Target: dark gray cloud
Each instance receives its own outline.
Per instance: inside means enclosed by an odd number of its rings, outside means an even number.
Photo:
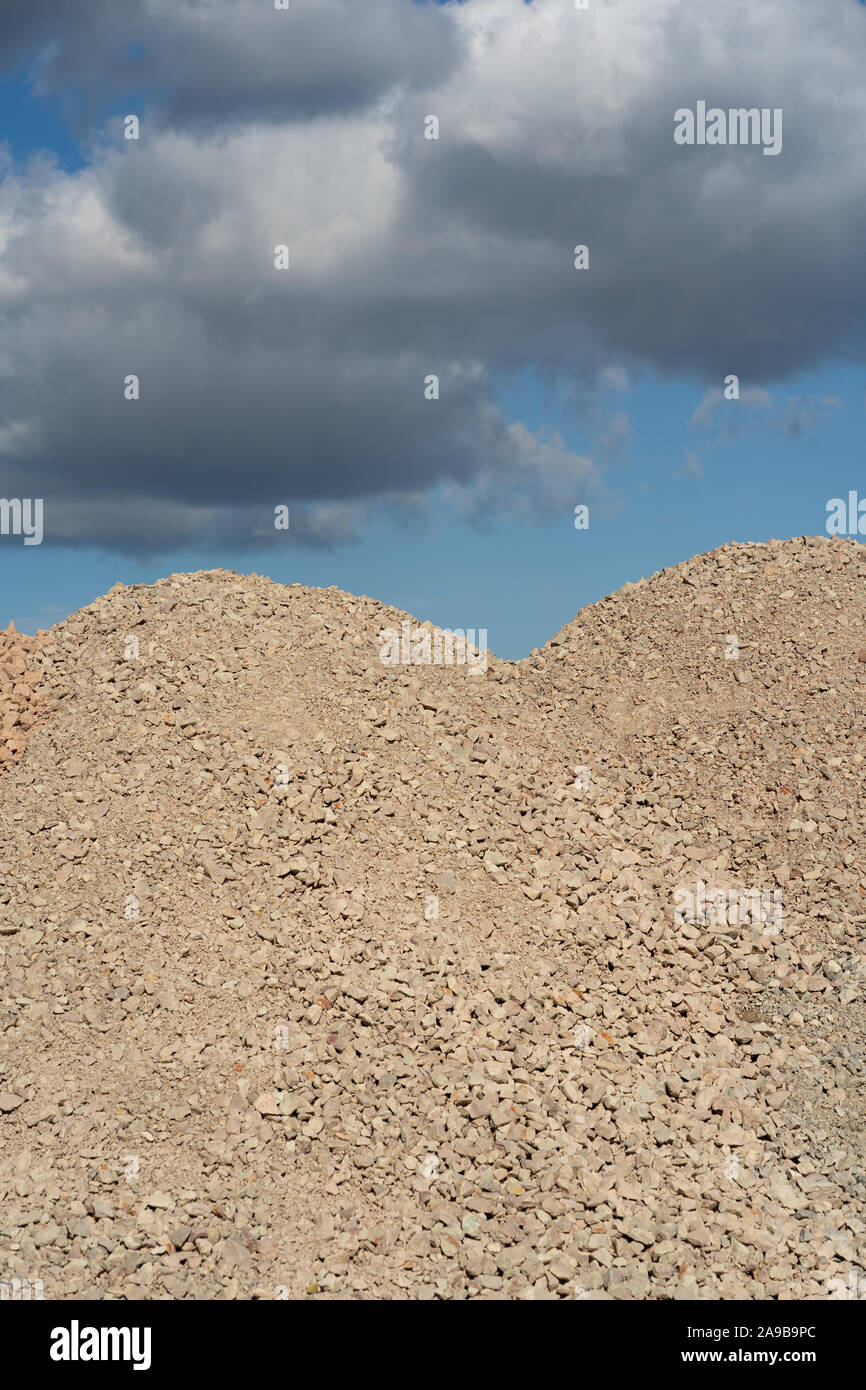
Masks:
[[[129,83],[131,18],[162,86],[159,110],[142,112],[142,140],[123,143],[113,128],[95,142],[90,166],[70,175],[42,165],[7,170],[0,189],[0,492],[43,497],[63,539],[145,545],[160,523],[172,543],[224,533],[264,541],[274,505],[292,506],[294,538],[311,544],[350,539],[375,505],[410,506],[442,486],[460,513],[482,522],[507,513],[529,520],[604,497],[601,459],[628,444],[627,386],[632,372],[699,373],[708,393],[695,424],[709,422],[725,375],[738,374],[744,403],[761,404],[768,385],[839,350],[861,359],[866,349],[864,152],[866,14],[844,0],[731,1],[722,10],[679,0],[620,0],[579,12],[559,0],[477,0],[443,8],[385,0],[295,0],[288,16],[259,3],[152,3],[106,8],[43,5],[37,21],[0,10],[0,36],[13,58],[37,51],[56,25],[57,45],[42,61],[44,82],[87,81],[100,93]],[[676,147],[673,112],[702,98],[715,105],[783,108],[783,152],[768,159],[759,148]],[[531,367],[571,398],[596,441],[589,458],[507,416],[493,392],[503,373]],[[291,53],[272,41],[279,23],[298,25]],[[274,246],[290,245],[292,270],[274,270]],[[140,376],[141,400],[122,399],[126,374]],[[573,269],[575,244],[590,246],[590,270]],[[439,141],[424,140],[426,116],[439,117]],[[439,376],[439,400],[425,400],[424,381]]]
[[[272,0],[31,0],[5,0],[0,9],[0,68],[9,70],[28,62],[43,89],[57,90],[72,82],[82,95],[85,113],[127,91],[146,91],[154,95],[166,119],[174,123],[255,119],[276,120],[355,110],[378,100],[395,85],[408,87],[441,79],[459,60],[458,33],[447,12],[401,0],[374,0],[362,6],[355,0],[291,0],[290,11],[276,11]]]
[[[472,270],[479,297],[491,298],[502,261],[495,247],[524,248],[523,271],[503,297],[513,304],[531,287],[528,330],[542,360],[567,361],[566,339],[589,337],[595,348],[669,372],[693,369],[718,378],[732,371],[752,380],[774,379],[805,367],[830,350],[866,354],[866,207],[858,191],[866,172],[866,150],[861,136],[866,97],[856,73],[866,59],[866,11],[846,0],[833,0],[819,12],[806,0],[735,0],[721,9],[672,0],[650,7],[625,0],[575,15],[553,2],[538,4],[536,17],[489,27],[482,54],[473,50],[468,70],[433,92],[407,95],[390,149],[401,170],[413,219],[434,208],[438,227],[466,227],[476,248],[486,234],[491,250]],[[768,159],[759,148],[674,146],[674,112],[702,100],[709,106],[782,108],[782,152]],[[414,133],[426,109],[439,114],[441,138],[426,161],[419,158]],[[577,241],[591,247],[591,272],[575,277],[567,251]],[[510,332],[500,351],[505,360],[518,335]],[[505,11],[493,3],[480,5],[481,12]]]

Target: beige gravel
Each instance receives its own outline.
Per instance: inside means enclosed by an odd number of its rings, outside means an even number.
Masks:
[[[863,789],[866,656],[866,548],[814,538],[722,547],[594,604],[524,663],[491,662],[485,676],[462,667],[381,665],[377,633],[407,617],[372,600],[221,571],[172,576],[152,586],[119,587],[30,644],[6,680],[42,712],[0,774],[0,1277],[42,1280],[45,1298],[822,1298],[864,1265],[866,1189],[862,1160],[866,1058]]]

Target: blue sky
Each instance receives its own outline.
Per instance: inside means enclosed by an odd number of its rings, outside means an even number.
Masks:
[[[51,537],[51,492],[46,488],[46,543],[25,548],[17,537],[0,537],[0,626],[12,619],[26,632],[52,624],[118,582],[148,582],[173,571],[218,567],[263,573],[278,581],[339,587],[378,598],[445,626],[487,628],[490,648],[504,657],[519,657],[543,643],[581,607],[625,583],[724,543],[823,533],[828,498],[866,489],[863,455],[866,374],[856,346],[822,328],[800,369],[783,361],[757,373],[749,335],[762,336],[758,315],[769,311],[757,298],[754,324],[738,310],[743,352],[728,351],[726,370],[740,373],[741,400],[707,404],[707,393],[720,388],[724,370],[705,360],[661,362],[633,345],[587,346],[578,308],[574,312],[579,354],[544,341],[533,362],[517,351],[487,359],[485,406],[505,428],[518,423],[549,447],[537,467],[542,474],[551,445],[566,451],[575,480],[552,488],[536,473],[525,508],[514,504],[522,462],[503,475],[508,505],[499,506],[495,467],[487,471],[480,493],[440,475],[426,476],[404,512],[392,505],[400,448],[384,503],[363,509],[348,541],[338,532],[323,544],[252,545],[239,512],[237,543],[232,540],[231,505],[216,540],[203,546],[192,536],[161,550],[159,514],[152,514],[149,536],[130,545],[113,543],[112,534],[76,536],[70,544]],[[0,82],[0,128],[19,178],[27,182],[28,159],[48,150],[67,177],[83,176],[103,155],[90,136],[106,130],[115,142],[119,115],[148,109],[151,93],[138,85],[95,93],[67,73],[36,89],[32,49]],[[304,497],[286,490],[285,500],[294,508],[317,502],[315,490],[305,483]],[[589,530],[574,529],[573,505],[590,504]],[[800,277],[791,273],[789,295],[810,304]],[[16,417],[14,394],[5,396],[0,426]],[[0,455],[0,496],[12,495]],[[465,470],[471,475],[474,442],[470,429]],[[604,337],[603,315],[592,325],[595,338]],[[592,460],[582,487],[581,460]],[[87,449],[87,418],[78,430]],[[356,479],[345,496],[357,502]],[[49,467],[62,473],[63,461],[55,457]]]
[[[782,409],[788,397],[838,397],[842,402],[799,439],[785,434],[769,412],[754,411],[732,440],[707,443],[688,423],[704,394],[700,382],[663,382],[647,376],[627,396],[632,439],[607,474],[621,496],[621,510],[596,517],[591,507],[589,530],[576,531],[571,515],[533,525],[503,522],[486,529],[454,521],[440,502],[427,524],[379,520],[360,543],[324,552],[294,549],[289,555],[228,547],[213,555],[183,549],[148,560],[98,552],[41,547],[0,549],[0,577],[4,605],[0,625],[12,618],[25,632],[53,623],[117,583],[151,582],[167,573],[214,566],[264,573],[278,582],[337,586],[355,594],[365,593],[445,626],[487,626],[491,648],[505,657],[518,657],[543,644],[581,608],[628,582],[730,541],[755,541],[824,532],[827,500],[860,485],[860,496],[866,495],[863,461],[864,372],[845,364],[833,364],[769,391]],[[546,400],[543,387],[530,380],[507,395],[524,421],[559,429],[576,450],[586,445],[579,426]],[[687,451],[700,460],[701,477],[686,468]]]

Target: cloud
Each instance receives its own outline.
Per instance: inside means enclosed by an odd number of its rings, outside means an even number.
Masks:
[[[574,505],[596,499],[601,492],[601,475],[592,461],[569,450],[558,433],[532,432],[519,422],[502,429],[492,416],[489,421],[491,447],[485,462],[469,483],[450,485],[445,494],[463,517],[484,525],[505,518],[533,522],[551,514],[562,516],[572,512]]]
[[[782,433],[791,438],[801,438],[812,433],[816,426],[843,405],[840,397],[826,395],[821,397],[797,396],[788,398],[780,418],[777,423],[777,427]]]
[[[371,106],[399,84],[402,90],[441,79],[460,62],[459,31],[448,12],[399,0],[376,0],[361,13],[355,0],[293,0],[289,11],[276,11],[271,0],[122,0],[88,0],[84,5],[62,0],[41,0],[33,6],[6,2],[0,9],[0,70],[29,65],[40,91],[66,91],[74,83],[85,118],[127,91],[150,93],[164,120],[177,126],[207,122],[280,121],[310,118],[325,113],[351,113]]]
[[[10,455],[22,458],[33,452],[37,446],[39,428],[37,422],[33,420],[21,420],[11,419],[5,424],[0,426],[0,456]]]
[[[685,450],[685,466],[684,471],[694,477],[699,479],[703,477],[703,468],[700,459],[691,451]]]
[[[629,418],[625,411],[618,411],[609,420],[599,440],[600,447],[606,451],[615,451],[630,438],[631,432]]]
[[[735,431],[737,418],[736,411],[740,408],[759,410],[772,410],[772,399],[767,391],[759,387],[741,387],[738,399],[730,400],[726,399],[723,387],[712,387],[705,392],[698,407],[692,415],[690,423],[693,429],[700,432],[707,431],[715,422],[717,409],[722,408],[730,412],[724,421],[723,432],[728,438]]]
[[[288,529],[275,529],[275,506],[249,504],[231,507],[175,501],[161,497],[146,498],[117,495],[80,500],[62,495],[46,503],[44,515],[45,534],[58,544],[73,548],[94,546],[112,552],[149,556],[182,546],[203,551],[216,547],[244,545],[247,549],[274,544],[324,549],[355,543],[359,538],[358,524],[366,510],[337,503],[291,506]]]
[[[598,384],[600,391],[612,391],[618,394],[626,394],[630,389],[629,375],[622,366],[607,366],[599,373]]]
[[[574,503],[575,486],[605,487],[599,465],[497,408],[495,386],[505,373],[531,370],[565,388],[591,419],[599,449],[628,423],[616,409],[595,429],[603,395],[624,395],[636,372],[697,375],[709,385],[736,369],[742,381],[771,383],[840,351],[861,361],[866,351],[864,177],[866,19],[861,8],[831,0],[832,22],[808,0],[730,0],[722,12],[684,0],[622,0],[581,12],[557,0],[474,0],[442,6],[395,0],[296,0],[285,14],[255,0],[97,0],[85,7],[47,1],[0,9],[0,47],[9,66],[30,62],[43,89],[87,91],[90,108],[143,91],[141,140],[123,142],[118,120],[94,131],[87,167],[67,174],[44,160],[0,169],[0,492],[46,498],[46,530],[75,543],[140,546],[160,531],[175,544],[219,533],[263,543],[274,505],[290,505],[298,542],[351,540],[376,507],[405,505],[423,516],[423,498],[440,488],[464,516],[540,519]],[[784,153],[768,161],[758,149],[675,147],[673,112],[697,100],[784,108]],[[713,385],[692,418],[695,429],[733,425],[735,410]],[[764,387],[744,387],[739,407],[768,408]],[[290,246],[291,271],[274,270],[274,247]],[[141,400],[123,400],[123,379],[139,375]],[[590,269],[574,270],[573,247],[590,246]],[[427,115],[438,115],[440,139],[423,138]],[[439,376],[439,400],[425,400],[424,381]]]
[[[715,427],[718,438],[728,440],[734,436],[741,421],[737,408],[743,406],[752,410],[769,412],[772,417],[772,428],[791,439],[804,438],[843,405],[842,399],[837,396],[790,396],[777,411],[768,392],[758,387],[741,387],[739,401],[727,401],[721,387],[707,389],[689,424],[695,431],[706,435]]]

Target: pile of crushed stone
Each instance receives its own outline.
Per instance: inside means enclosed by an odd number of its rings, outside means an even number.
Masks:
[[[0,766],[13,761],[24,752],[28,732],[38,720],[41,704],[36,694],[42,682],[42,672],[32,662],[33,655],[47,635],[43,630],[30,637],[17,631],[14,622],[10,622],[8,629],[0,631]]]
[[[383,665],[378,634],[408,617],[373,600],[214,570],[114,590],[42,636],[12,688],[36,686],[49,711],[0,778],[0,1274],[42,1281],[45,1298],[822,1299],[863,1265],[866,1195],[862,1158],[866,1056],[863,780],[866,691],[866,547],[818,538],[721,547],[588,607],[539,653],[473,674],[467,665]]]

